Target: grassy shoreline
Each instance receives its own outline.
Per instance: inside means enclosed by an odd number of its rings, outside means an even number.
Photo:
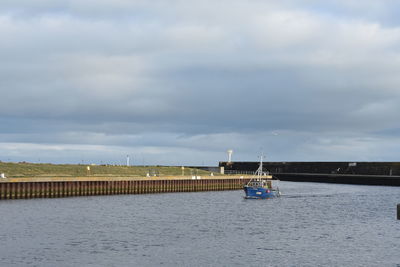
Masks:
[[[120,177],[127,176],[137,176],[139,177],[146,176],[148,172],[152,177],[155,173],[158,176],[163,176],[182,175],[182,168],[175,166],[125,166],[103,165],[66,164],[33,163],[18,163],[0,162],[0,173],[5,173],[6,177],[12,178],[25,177],[49,177],[53,176],[62,177],[89,176],[116,176]],[[197,169],[184,168],[184,174],[188,175],[196,174],[200,175],[210,175],[210,172]],[[87,169],[88,165],[90,168],[89,172]]]

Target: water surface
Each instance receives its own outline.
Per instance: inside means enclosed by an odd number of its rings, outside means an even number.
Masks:
[[[49,199],[9,200],[0,202],[0,266],[214,266],[400,266],[400,221],[396,221],[396,206],[400,201],[400,187],[387,187],[281,182],[280,187],[284,194],[282,198],[266,200],[244,200],[242,191],[155,194],[151,195],[118,195]]]

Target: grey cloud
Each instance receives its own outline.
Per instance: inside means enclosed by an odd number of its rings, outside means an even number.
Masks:
[[[0,91],[2,95],[0,107],[0,122],[3,126],[0,132],[0,149],[20,160],[23,154],[33,159],[35,148],[54,157],[59,161],[72,161],[73,153],[88,154],[87,158],[100,159],[96,154],[108,151],[111,158],[135,150],[159,155],[159,161],[173,163],[167,154],[176,153],[176,161],[199,162],[203,156],[210,162],[218,160],[227,148],[234,148],[245,160],[251,160],[261,145],[273,153],[276,160],[311,159],[310,153],[319,150],[321,159],[336,159],[353,158],[369,149],[381,154],[371,153],[366,158],[393,158],[395,153],[385,153],[378,144],[387,147],[389,142],[382,137],[387,132],[396,133],[400,99],[398,84],[400,27],[383,19],[398,4],[388,1],[362,3],[353,1],[288,1],[270,2],[169,2],[121,1],[82,2],[78,1],[56,2],[3,1],[0,5],[0,35],[5,37],[0,40]],[[368,3],[377,6],[372,15],[363,15]],[[390,140],[397,140],[396,134],[391,134]],[[100,156],[104,162],[108,156]],[[270,133],[279,132],[278,137]]]

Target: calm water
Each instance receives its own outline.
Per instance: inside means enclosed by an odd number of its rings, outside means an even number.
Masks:
[[[285,195],[279,199],[265,200],[245,200],[241,191],[160,194],[154,195],[133,195],[0,201],[0,266],[218,266],[400,266],[400,221],[396,221],[396,206],[400,201],[400,187],[383,187],[281,182],[280,187]]]

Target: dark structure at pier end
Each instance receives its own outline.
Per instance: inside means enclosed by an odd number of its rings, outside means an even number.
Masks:
[[[383,185],[400,186],[400,162],[263,162],[263,168],[274,175],[281,180],[304,182],[316,182],[339,183],[354,184],[377,185]],[[259,162],[220,162],[218,166],[224,167],[225,173],[243,173],[257,170]]]

